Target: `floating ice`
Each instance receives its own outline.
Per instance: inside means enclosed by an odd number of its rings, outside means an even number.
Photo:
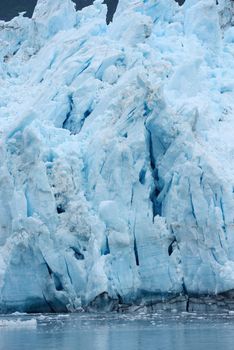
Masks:
[[[4,327],[5,328],[35,328],[37,327],[37,323],[36,319],[24,320],[16,319],[18,320],[7,320],[1,319],[0,322],[0,328]]]

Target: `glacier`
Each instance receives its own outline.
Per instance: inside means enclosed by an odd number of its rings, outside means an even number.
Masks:
[[[234,59],[234,2],[230,0],[186,0],[182,6],[173,0],[120,0],[112,23],[106,24],[107,7],[98,0],[91,6],[77,12],[72,0],[38,0],[32,19],[20,15],[8,22],[0,21],[0,219],[0,312],[69,312],[82,310],[121,311],[145,307],[149,310],[163,309],[198,310],[234,309]]]

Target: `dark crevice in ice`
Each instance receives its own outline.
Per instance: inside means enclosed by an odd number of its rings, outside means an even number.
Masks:
[[[60,278],[57,274],[53,273],[53,276],[55,287],[57,291],[61,291],[64,290],[62,283]]]
[[[139,263],[139,257],[138,253],[137,242],[135,233],[136,219],[135,220],[133,230],[133,236],[134,252],[136,264],[137,266],[141,265]]]
[[[46,267],[50,276],[54,273],[53,272],[46,261],[44,260]]]
[[[139,174],[139,181],[143,186],[145,183],[146,169],[143,168],[143,170],[142,168]]]
[[[186,299],[186,312],[189,312],[190,298],[190,293],[189,293],[183,276],[182,278],[181,284],[182,290],[182,294]],[[173,251],[173,243],[175,246],[175,243],[177,248],[180,252],[180,248],[179,243],[176,236],[172,226],[171,224],[171,231],[173,235],[174,238],[172,242],[171,241],[172,247],[172,253]],[[168,254],[169,252],[169,247],[168,249]],[[181,264],[181,261],[180,262]]]
[[[93,110],[90,108],[86,110],[83,115],[80,121],[80,124],[78,133],[80,132],[84,125],[86,119],[89,117]]]
[[[135,257],[136,265],[139,266],[139,259],[137,245],[136,239],[134,236],[134,251]]]
[[[175,0],[181,7],[185,2],[187,0]]]
[[[67,126],[69,120],[71,116],[74,106],[73,96],[71,95],[68,96],[69,109],[63,122],[62,127],[64,129],[66,129],[70,130],[69,129]]]
[[[199,226],[198,223],[195,210],[193,201],[193,197],[192,195],[190,181],[189,184],[189,195],[191,207],[192,214],[195,221],[197,227]]]
[[[61,204],[60,203],[57,207],[57,213],[60,214],[65,212],[65,209],[63,205]]]
[[[158,200],[159,195],[161,191],[159,187],[159,181],[158,170],[156,169],[155,168],[153,172],[152,172],[154,179],[154,184],[155,186],[152,192],[151,193],[151,199],[153,206],[153,215],[154,217],[157,215],[161,216],[162,214],[162,206],[161,201]]]
[[[120,305],[123,304],[123,299],[119,293],[117,293],[117,295],[118,301]]]
[[[149,109],[147,105],[145,103],[144,108],[144,116],[146,119],[144,125],[145,123],[146,135],[146,142],[148,150],[149,160],[152,175],[154,184],[150,194],[150,199],[152,203],[153,221],[154,221],[155,216],[160,215],[158,216],[162,216],[162,205],[161,200],[158,200],[161,190],[160,182],[157,165],[156,162],[156,158],[154,153],[153,140],[153,136],[150,127],[150,125],[147,120],[152,111],[150,110]],[[161,142],[159,138],[158,138],[157,142],[161,144]]]
[[[153,219],[157,215],[161,216],[162,212],[161,202],[158,201],[157,198],[160,194],[159,183],[158,171],[156,167],[156,163],[153,151],[152,135],[150,130],[146,127],[147,135],[147,139],[149,156],[151,171],[154,182],[154,186],[150,194],[150,199],[152,203]]]
[[[189,296],[186,303],[186,312],[189,312],[189,307],[190,301]]]
[[[226,221],[223,205],[223,199],[224,195],[221,187],[221,193],[220,200],[219,202],[222,215],[223,223],[222,228],[224,232],[225,234],[226,232]]]
[[[45,303],[48,307],[51,313],[56,313],[56,311],[46,298],[43,292],[42,291],[43,298]]]
[[[67,199],[62,197],[61,193],[55,193],[54,196],[55,199],[58,204],[57,203],[56,209],[58,214],[61,214],[66,212]]]
[[[93,109],[90,107],[86,110],[80,118],[77,117],[79,117],[74,111],[74,105],[73,96],[71,95],[68,96],[68,100],[69,106],[68,111],[62,125],[62,128],[65,129],[69,130],[73,135],[79,134],[84,125],[85,121],[90,115],[92,113]]]
[[[156,163],[154,158],[153,149],[152,135],[150,130],[148,129],[147,128],[148,134],[148,145],[149,149],[150,165],[152,170],[155,170],[155,163]]]
[[[132,186],[131,195],[131,205],[132,207],[134,196],[134,189]]]
[[[66,262],[66,258],[65,260],[64,258],[66,267],[68,277],[70,281],[71,285],[73,285],[73,283],[70,273],[67,261]]]
[[[83,119],[81,120],[84,120],[92,113],[92,109],[89,109],[85,111],[83,115]]]
[[[190,311],[189,310],[189,297],[186,285],[184,281],[184,278],[182,278],[182,284],[183,294],[187,297],[186,306],[186,312]]]
[[[170,244],[168,248],[168,255],[171,256],[174,250],[174,245],[177,241],[175,237]]]
[[[31,217],[33,214],[33,209],[31,205],[30,200],[28,188],[25,190],[25,196],[27,207],[27,217]]]
[[[71,249],[72,249],[74,253],[74,257],[78,260],[84,260],[85,259],[83,254],[79,251],[79,249],[75,247],[71,247]]]
[[[104,248],[103,246],[101,250],[101,255],[106,255],[110,254],[109,241],[107,236],[106,236]]]
[[[216,249],[214,248],[210,248],[210,251],[215,261],[219,264],[220,264],[220,262],[217,257],[216,254]]]
[[[50,277],[53,279],[55,287],[56,290],[59,291],[63,290],[63,288],[61,280],[59,276],[57,275],[59,274],[55,274],[50,267],[46,261],[44,259],[46,267],[48,271]]]

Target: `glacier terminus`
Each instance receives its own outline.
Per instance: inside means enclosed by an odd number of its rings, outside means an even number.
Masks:
[[[181,7],[175,0],[120,0],[112,22],[106,25],[107,6],[98,0],[91,6],[77,12],[72,0],[38,0],[32,19],[21,14],[8,22],[0,21],[0,280],[0,311],[4,313],[15,312],[69,312],[81,310],[120,311],[144,308],[148,310],[173,309],[188,311],[199,310],[234,309],[234,0],[186,0]]]

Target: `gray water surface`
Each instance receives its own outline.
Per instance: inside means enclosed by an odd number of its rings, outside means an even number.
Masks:
[[[209,316],[183,313],[178,315],[168,314],[108,314],[80,314],[62,315],[23,315],[17,314],[9,316],[0,316],[0,350],[43,350],[47,349],[54,350],[139,350],[174,350],[234,350],[234,315],[217,315]]]

